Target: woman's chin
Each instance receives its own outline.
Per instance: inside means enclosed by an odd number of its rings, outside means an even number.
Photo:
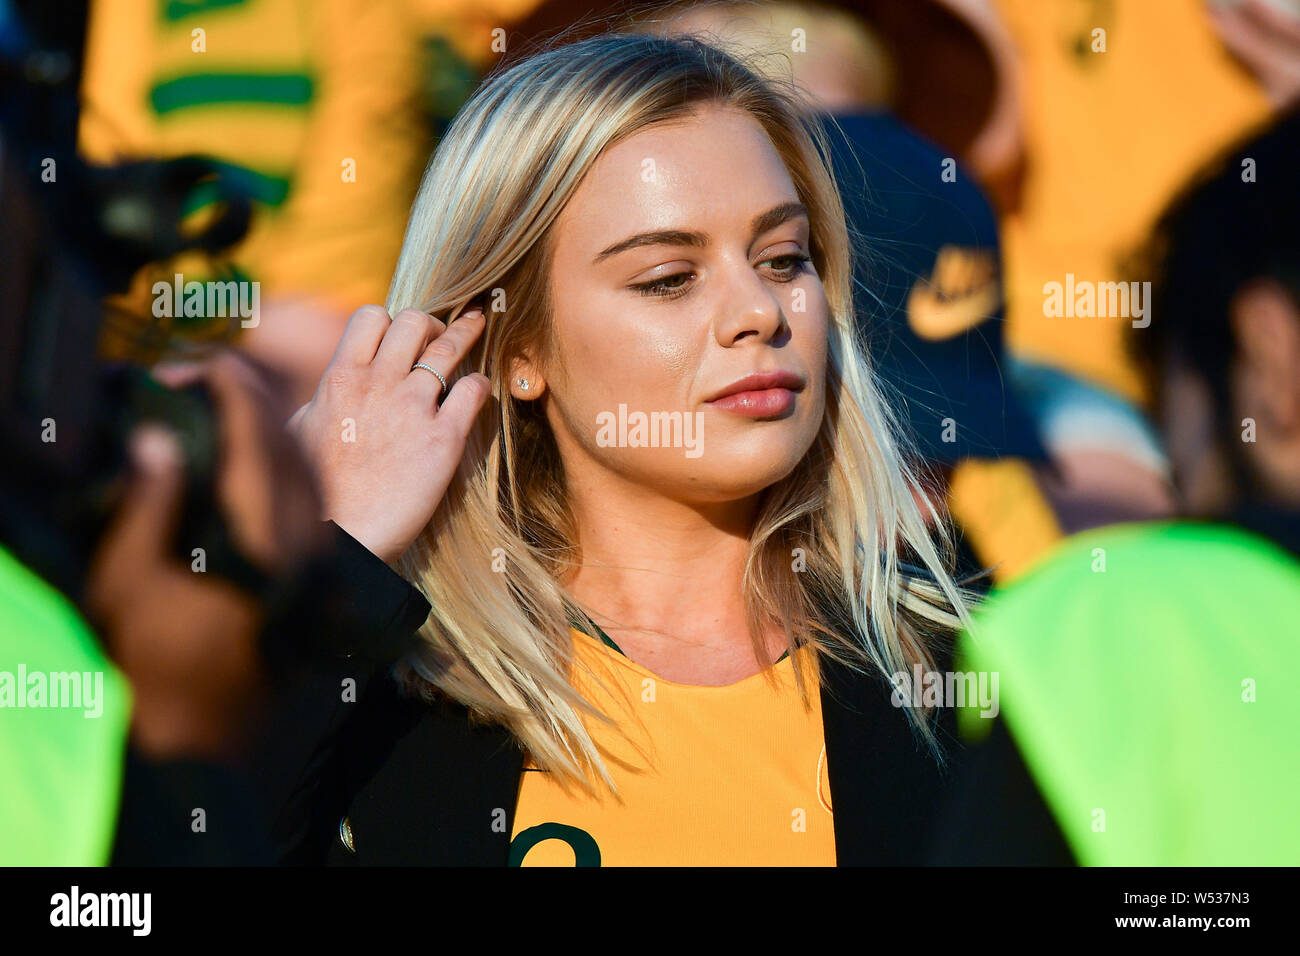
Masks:
[[[683,498],[702,504],[713,504],[744,499],[757,494],[787,477],[794,471],[803,455],[803,450],[786,449],[781,453],[758,454],[752,449],[743,454],[728,454],[720,449],[714,453],[695,460],[679,480],[670,483],[681,490]]]
[[[763,431],[749,429],[720,434],[718,430],[702,435],[703,440],[683,447],[629,448],[594,448],[592,453],[607,468],[651,494],[694,505],[716,504],[749,498],[788,477],[805,458],[816,437],[816,432],[791,421]]]

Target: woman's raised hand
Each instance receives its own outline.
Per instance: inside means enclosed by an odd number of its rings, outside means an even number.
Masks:
[[[381,306],[367,305],[351,316],[312,400],[295,414],[290,422],[318,476],[325,515],[388,564],[398,560],[430,521],[463,455],[470,427],[490,394],[489,379],[476,372],[459,379],[445,396],[440,377],[417,363],[433,367],[446,380],[484,330],[486,320],[480,308],[465,312],[448,326],[424,312],[407,308],[391,318]]]

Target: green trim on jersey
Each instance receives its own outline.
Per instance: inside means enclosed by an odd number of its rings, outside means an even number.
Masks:
[[[595,622],[588,618],[588,622],[596,632],[596,634],[603,643],[625,657],[627,656],[622,650]]]
[[[254,201],[273,207],[281,206],[288,199],[292,184],[292,171],[275,171],[259,170],[209,158],[208,162],[230,181],[234,188],[241,191]],[[182,219],[215,205],[222,200],[224,195],[221,187],[216,181],[205,181],[196,184],[183,199],[180,211]]]
[[[592,637],[597,637],[607,646],[618,652],[622,656],[627,657],[626,653],[588,616],[584,622],[572,622],[573,626]],[[776,663],[780,663],[790,655],[787,649],[781,656]],[[585,623],[597,632],[594,634],[584,626]]]
[[[170,24],[200,14],[205,14],[224,11],[233,7],[243,6],[248,0],[161,0],[160,11],[163,21]]]
[[[242,108],[252,105],[297,108],[307,107],[313,100],[313,77],[300,73],[257,73],[215,72],[203,74],[186,74],[156,83],[149,94],[150,104],[156,114],[161,117],[189,108],[237,105]]]

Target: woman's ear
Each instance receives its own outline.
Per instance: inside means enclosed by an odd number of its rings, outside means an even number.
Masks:
[[[510,394],[517,399],[528,401],[539,398],[545,390],[545,382],[535,363],[526,357],[516,357],[510,361],[510,375],[508,383]]]

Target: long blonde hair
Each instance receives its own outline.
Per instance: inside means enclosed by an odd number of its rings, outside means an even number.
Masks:
[[[460,702],[481,719],[507,726],[536,763],[564,782],[594,792],[594,777],[613,790],[614,782],[580,715],[608,721],[573,686],[574,646],[569,624],[584,613],[562,584],[563,573],[581,560],[557,447],[536,402],[516,402],[505,384],[512,356],[544,353],[549,341],[549,255],[553,224],[603,149],[653,124],[682,117],[704,102],[720,102],[748,112],[766,130],[810,213],[812,257],[830,303],[826,413],[811,450],[792,473],[766,490],[753,531],[742,585],[756,652],[765,623],[781,622],[791,649],[810,646],[814,682],[822,652],[865,673],[888,676],[932,666],[931,646],[967,620],[965,597],[950,575],[948,532],[900,452],[895,422],[877,390],[854,320],[851,292],[852,253],[839,192],[827,165],[826,135],[789,90],[699,39],[609,33],[542,51],[488,78],[459,113],[432,158],[414,205],[389,297],[390,314],[407,306],[454,317],[475,301],[486,308],[488,327],[461,369],[487,374],[497,399],[479,418],[454,479],[429,526],[399,562],[400,571],[428,597],[433,609],[421,633],[424,649],[399,668],[409,687],[431,699],[442,693]],[[904,709],[916,730],[942,759],[927,713]],[[900,570],[900,556],[923,566],[924,574]],[[798,675],[799,691],[807,701],[808,679]]]

